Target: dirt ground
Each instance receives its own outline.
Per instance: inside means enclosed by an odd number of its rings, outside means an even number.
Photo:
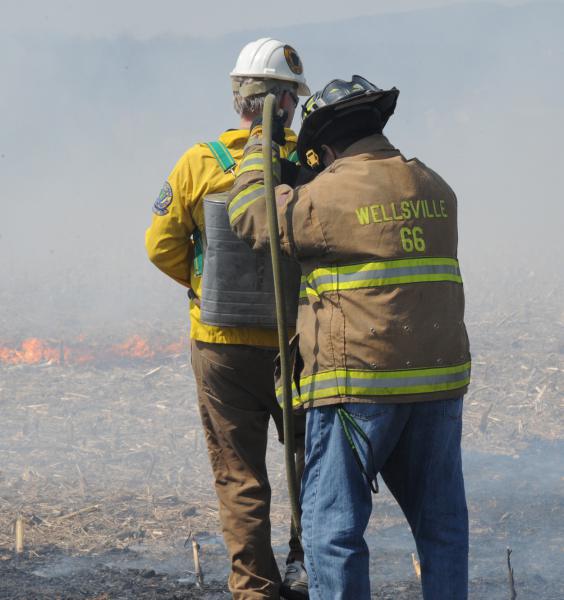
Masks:
[[[0,600],[73,599],[96,600],[229,598],[225,585],[228,566],[218,524],[217,507],[195,400],[195,390],[186,349],[174,355],[79,365],[45,362],[32,365],[0,365]],[[502,305],[485,295],[468,320],[473,349],[473,383],[465,402],[464,458],[471,527],[470,598],[489,600],[509,598],[505,548],[511,546],[518,598],[553,600],[564,598],[564,578],[561,571],[564,555],[564,497],[561,465],[564,436],[561,418],[564,344],[561,307],[556,293]],[[376,499],[367,538],[370,546],[373,598],[401,600],[420,598],[420,589],[412,565],[413,543],[407,525],[386,489]],[[289,515],[282,450],[272,434],[269,450],[269,469],[273,492],[273,545],[279,564],[283,565]],[[191,536],[200,544],[205,584],[198,588],[194,572]],[[14,554],[15,522],[20,515],[25,533],[23,554]],[[177,340],[173,327],[169,338]]]

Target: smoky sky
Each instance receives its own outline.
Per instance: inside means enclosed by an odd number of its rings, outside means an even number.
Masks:
[[[385,132],[407,157],[416,156],[442,175],[456,191],[459,201],[460,252],[463,268],[491,273],[520,265],[550,266],[561,253],[562,199],[558,185],[564,128],[564,80],[563,3],[536,2],[517,6],[469,3],[409,11],[409,2],[399,7],[403,12],[334,20],[318,18],[306,10],[302,25],[287,26],[239,18],[228,33],[171,29],[169,34],[157,19],[154,36],[140,29],[122,34],[117,26],[105,28],[105,12],[82,30],[72,26],[72,10],[58,27],[37,28],[38,14],[31,15],[26,27],[1,28],[0,67],[3,88],[0,97],[0,299],[9,300],[14,316],[32,319],[54,305],[70,318],[95,312],[129,318],[142,308],[162,314],[178,303],[181,289],[158,273],[146,260],[143,239],[152,215],[151,206],[170,170],[185,150],[195,142],[213,140],[226,128],[238,126],[231,106],[229,74],[240,48],[250,40],[270,34],[294,45],[302,56],[310,88],[317,89],[333,78],[362,74],[382,87],[397,86],[401,91],[397,109]],[[354,3],[357,14],[365,13],[369,3]],[[8,294],[13,289],[28,299],[21,303]],[[54,12],[72,3],[48,3]],[[10,9],[21,15],[23,8]]]
[[[484,0],[394,0],[393,5],[383,0],[323,0],[281,5],[277,3],[244,4],[221,0],[211,3],[176,0],[162,0],[157,3],[144,0],[48,0],[20,0],[16,2],[8,2],[3,11],[0,31],[9,33],[18,32],[51,32],[90,37],[112,37],[118,35],[126,35],[136,38],[148,38],[160,35],[177,34],[212,38],[226,33],[260,28],[265,29],[308,23],[333,22],[366,15],[426,9],[430,7],[447,7],[462,4],[483,4]],[[509,6],[524,4],[521,0],[499,0],[495,4]],[[538,4],[543,0],[529,0],[529,4]]]

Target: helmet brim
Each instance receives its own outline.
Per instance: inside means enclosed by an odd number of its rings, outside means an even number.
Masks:
[[[308,86],[305,82],[298,83],[298,87],[297,92],[298,96],[311,96],[312,92]]]
[[[333,120],[351,113],[357,110],[365,110],[373,107],[377,109],[381,115],[382,127],[384,127],[391,116],[394,112],[399,94],[399,90],[395,87],[389,90],[371,91],[357,96],[349,97],[334,103],[318,108],[304,119],[297,141],[297,151],[300,162],[303,166],[308,166],[306,154],[310,149],[315,149],[315,141],[321,131]]]
[[[310,89],[305,81],[299,81],[274,74],[270,74],[258,75],[255,73],[241,73],[233,71],[229,74],[231,78],[239,77],[246,78],[250,78],[258,80],[264,79],[273,80],[277,80],[286,82],[292,84],[297,84],[297,96],[310,96],[311,92]]]

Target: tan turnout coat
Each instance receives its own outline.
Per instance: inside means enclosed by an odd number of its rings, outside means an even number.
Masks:
[[[381,135],[372,135],[357,142],[310,184],[294,189],[281,184],[276,190],[282,249],[301,263],[303,277],[298,321],[299,353],[295,361],[294,405],[307,407],[346,402],[403,402],[432,400],[463,396],[470,380],[470,350],[464,320],[464,292],[457,259],[457,201],[454,193],[441,177],[416,159],[407,160]],[[247,145],[228,207],[233,230],[260,252],[268,243],[261,151],[261,130],[256,128]]]

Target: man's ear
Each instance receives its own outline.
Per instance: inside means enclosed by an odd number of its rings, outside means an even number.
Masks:
[[[323,144],[321,145],[322,157],[322,161],[325,167],[331,165],[337,158],[337,154],[334,149],[327,145]]]

